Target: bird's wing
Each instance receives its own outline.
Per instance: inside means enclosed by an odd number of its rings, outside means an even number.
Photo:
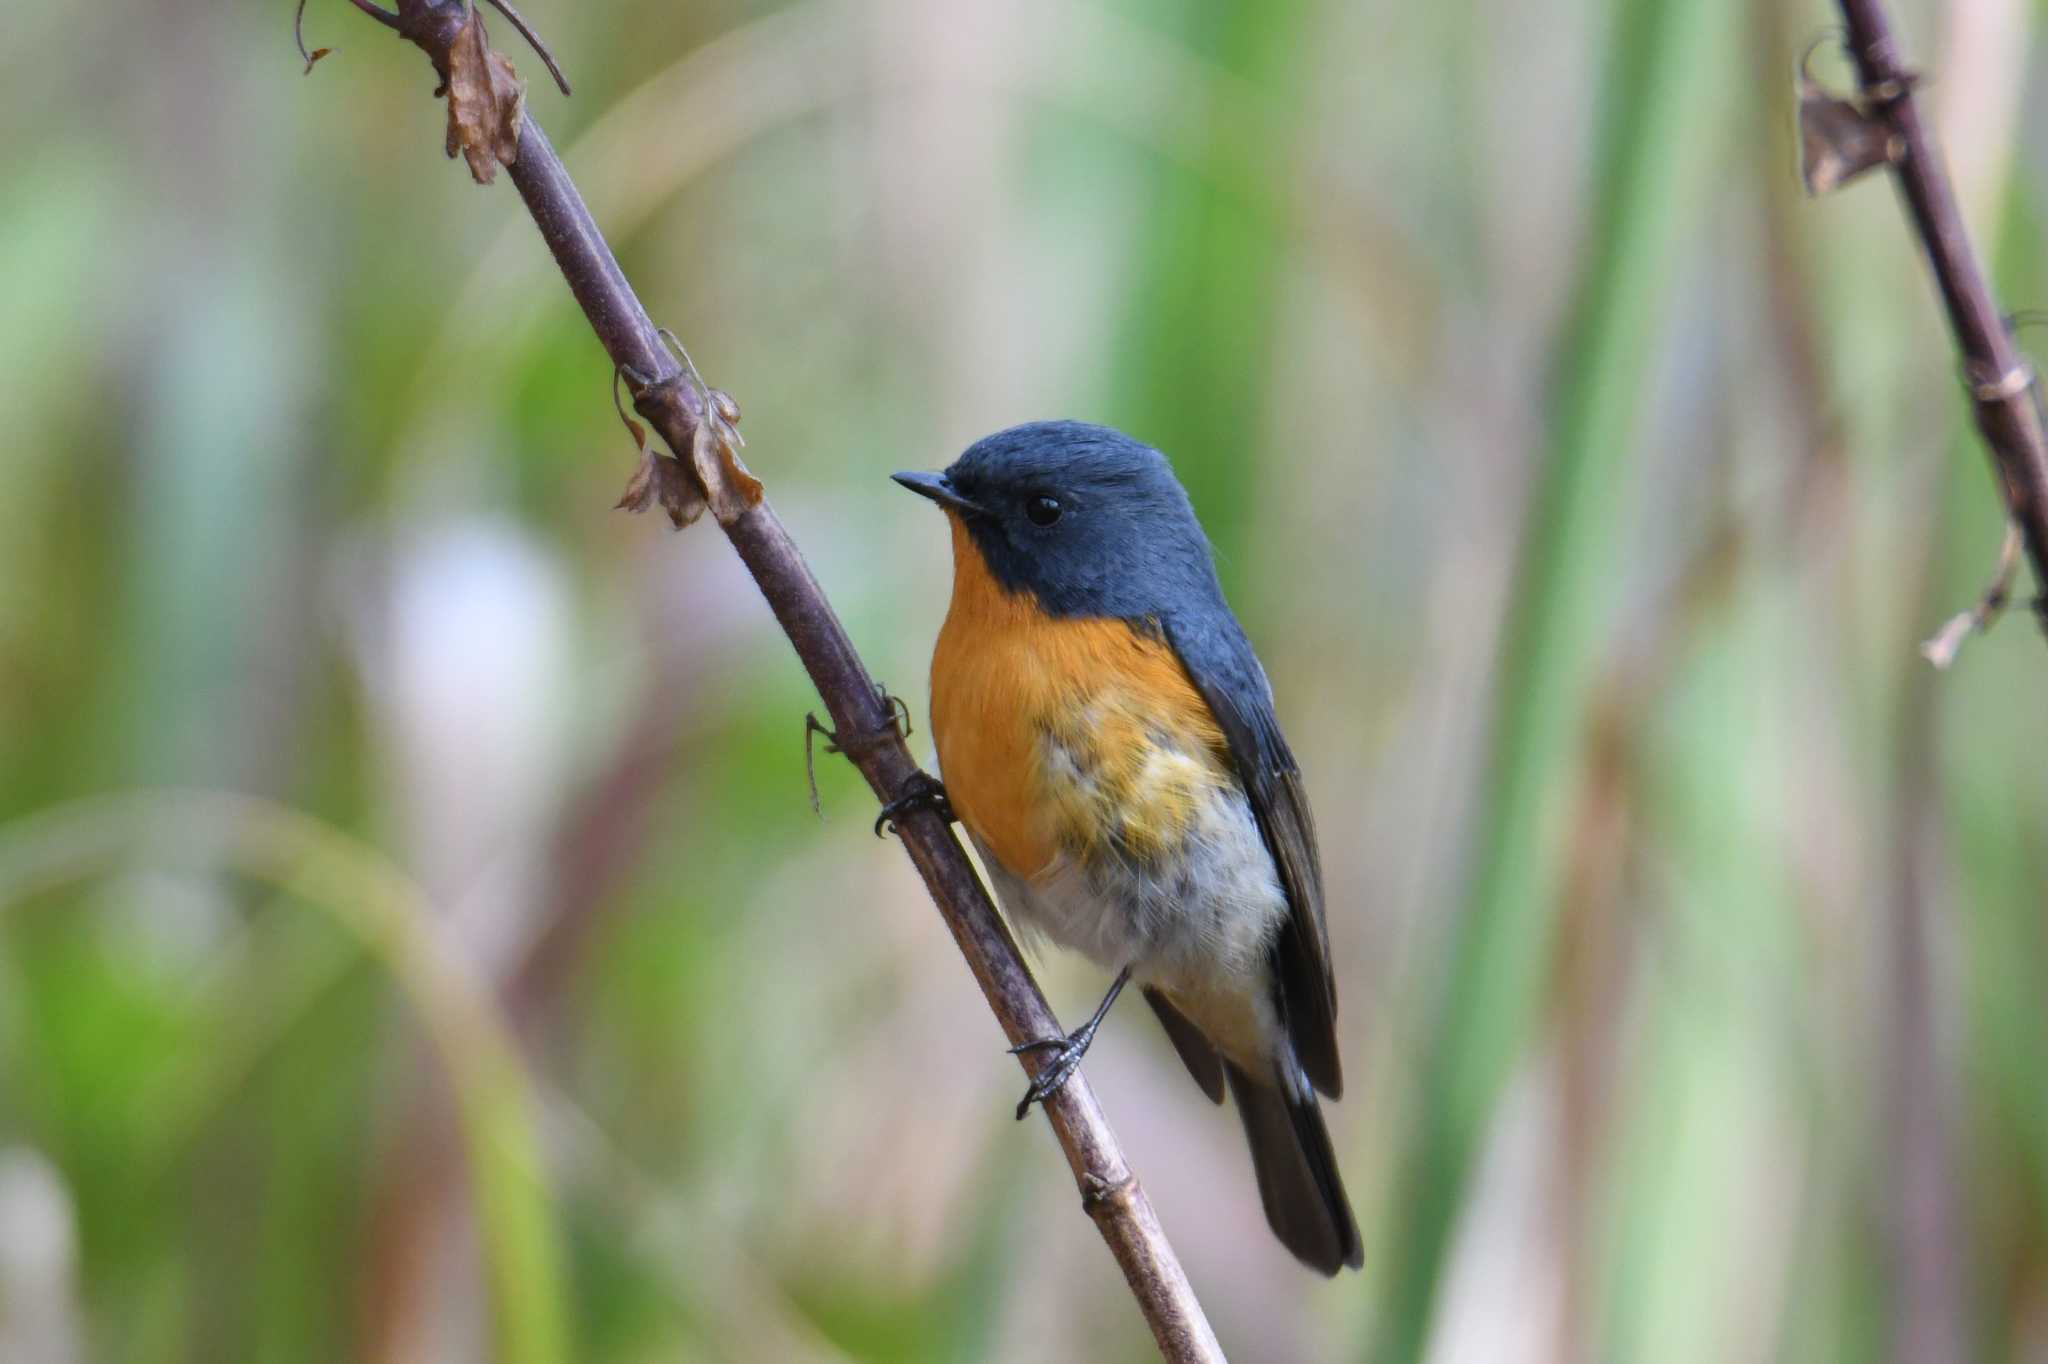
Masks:
[[[1225,607],[1199,621],[1168,619],[1159,625],[1222,730],[1239,778],[1247,793],[1291,909],[1272,950],[1276,991],[1299,1061],[1316,1089],[1333,1098],[1340,1096],[1342,1084],[1335,1033],[1336,994],[1325,921],[1322,878],[1314,826],[1297,764],[1279,727],[1269,682],[1241,629]]]

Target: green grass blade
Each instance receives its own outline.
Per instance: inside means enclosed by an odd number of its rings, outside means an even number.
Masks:
[[[312,817],[256,799],[212,793],[154,794],[115,797],[63,806],[0,830],[0,908],[105,870],[139,848],[189,860],[194,849],[207,850],[210,865],[259,877],[328,912],[386,967],[419,1011],[455,1089],[496,1317],[499,1354],[511,1364],[553,1364],[570,1359],[564,1282],[536,1131],[536,1104],[514,1044],[484,990],[434,938],[421,891],[382,854]]]
[[[1596,671],[1624,553],[1629,465],[1670,264],[1683,242],[1690,177],[1711,131],[1714,76],[1730,47],[1731,10],[1679,0],[1621,4],[1609,66],[1597,195],[1578,297],[1568,330],[1497,680],[1493,738],[1472,848],[1468,896],[1451,944],[1447,980],[1429,1046],[1431,1089],[1413,1135],[1405,1205],[1396,1216],[1394,1241],[1379,1248],[1392,1276],[1381,1356],[1406,1360],[1422,1355],[1452,1228],[1488,1115],[1532,1026],[1555,914],[1560,852],[1579,773],[1586,696]]]

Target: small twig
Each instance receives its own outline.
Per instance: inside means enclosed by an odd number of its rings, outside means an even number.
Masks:
[[[307,49],[303,34],[303,21],[307,0],[299,0],[295,13],[293,26],[295,43],[299,54],[304,62],[304,74],[310,74],[317,61],[330,54],[334,49],[325,47],[311,51]]]
[[[508,0],[486,0],[506,18],[541,58],[564,96],[570,96],[572,92],[566,77],[548,47]]]
[[[1971,608],[1953,616],[1921,646],[1922,655],[1938,670],[1945,670],[1952,664],[1964,641],[1972,634],[1987,632],[2008,604],[2012,585],[2021,557],[2021,538],[2018,525],[2008,521],[1994,573],[1979,599]]]
[[[702,377],[687,349],[676,334],[668,327],[660,327],[658,334],[684,366],[693,381],[701,392],[708,395],[711,389]]]
[[[308,51],[303,34],[303,22],[308,0],[298,0],[294,18],[294,39],[299,54],[304,62],[304,74],[310,74],[317,62],[338,50],[332,47],[322,47]],[[370,17],[395,30],[400,28],[400,15],[381,8],[370,0],[350,0],[355,7]]]

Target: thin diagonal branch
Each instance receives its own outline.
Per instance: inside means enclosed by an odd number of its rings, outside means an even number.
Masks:
[[[530,114],[523,114],[516,157],[507,169],[573,293],[614,365],[635,377],[635,406],[678,456],[688,459],[713,398],[700,384],[689,382],[646,313],[553,148]],[[920,771],[899,734],[890,700],[867,670],[794,542],[764,499],[718,520],[790,640],[830,714],[842,748],[884,802],[897,796]],[[1115,1257],[1166,1359],[1178,1361],[1222,1360],[1221,1350],[1168,1240],[1085,1080],[1078,1074],[1043,1106],[1091,1216]],[[1058,1024],[946,820],[922,809],[898,820],[898,832],[1009,1041],[1020,1043],[1059,1032]],[[467,18],[463,0],[400,0],[400,33],[423,49],[446,78],[451,44]],[[719,508],[722,488],[710,487],[711,505]]]
[[[1924,123],[1914,91],[1915,74],[1905,62],[1882,0],[1840,0],[1849,49],[1870,114],[1890,127],[1903,151],[1891,167],[1929,260],[1961,356],[1980,431],[1993,456],[2013,522],[2019,527],[2039,591],[2048,592],[2048,417],[2044,417],[2032,369],[2015,344],[1972,247],[1940,154]]]

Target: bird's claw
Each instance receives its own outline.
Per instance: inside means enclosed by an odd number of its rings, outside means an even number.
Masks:
[[[1078,1069],[1092,1039],[1092,1029],[1069,1036],[1038,1039],[1008,1049],[1013,1055],[1039,1049],[1055,1049],[1053,1055],[1034,1075],[1016,1109],[1015,1116],[1020,1121],[1026,1117],[1032,1104],[1045,1101],[1061,1089]]]
[[[943,783],[920,770],[906,781],[900,795],[882,806],[874,825],[875,836],[880,837],[903,816],[918,810],[927,810],[937,814],[949,824],[955,820]]]
[[[1021,1121],[1027,1114],[1032,1102],[1043,1102],[1062,1088],[1078,1068],[1102,1023],[1132,975],[1132,967],[1127,965],[1120,971],[1103,999],[1089,1019],[1070,1034],[1029,1040],[1007,1049],[1012,1056],[1050,1048],[1056,1053],[1034,1075],[1016,1110],[1016,1118]]]

